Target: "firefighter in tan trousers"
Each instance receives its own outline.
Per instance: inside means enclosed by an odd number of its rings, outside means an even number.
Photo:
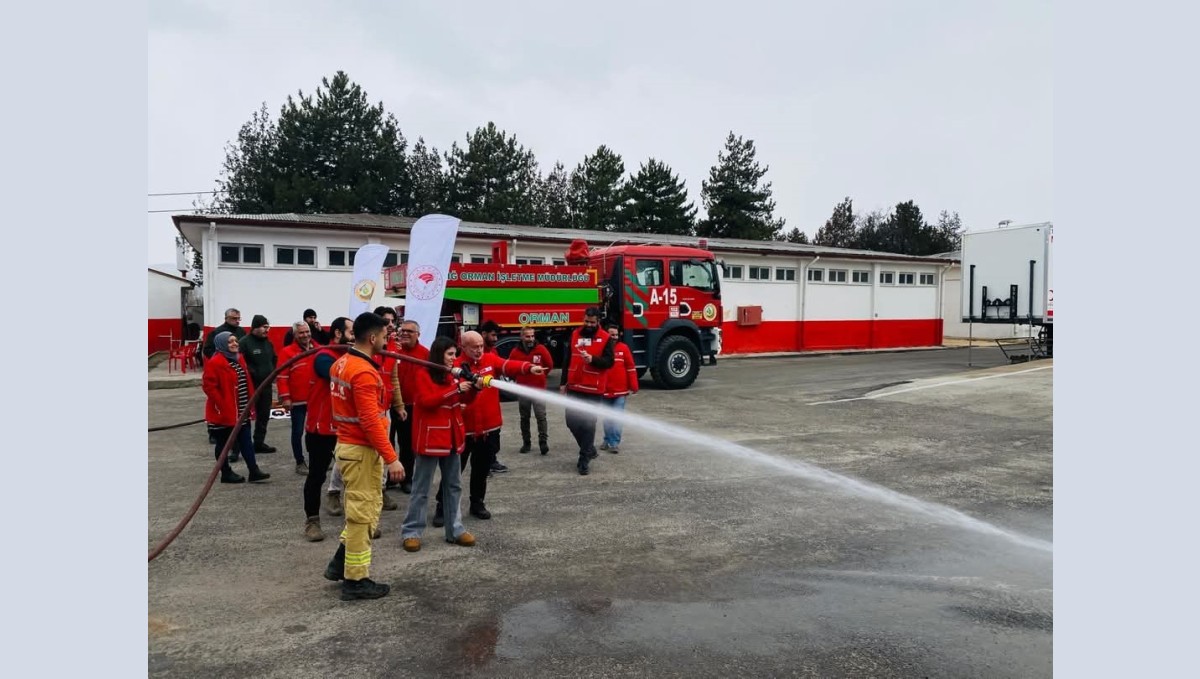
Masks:
[[[383,502],[380,479],[386,465],[388,478],[397,483],[405,479],[404,470],[389,440],[388,406],[383,379],[373,357],[385,348],[387,341],[387,322],[375,313],[367,312],[358,316],[353,323],[354,344],[330,367],[330,382],[332,417],[338,439],[334,455],[345,484],[344,497],[345,526],[341,534],[341,544],[326,569],[325,578],[342,581],[341,600],[374,599],[386,596],[391,587],[368,578],[371,559],[371,536],[377,529]]]

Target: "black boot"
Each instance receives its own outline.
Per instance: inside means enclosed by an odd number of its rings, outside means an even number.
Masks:
[[[265,481],[270,478],[270,474],[262,471],[256,466],[249,470],[249,481],[252,483],[260,483]]]
[[[345,545],[341,544],[333,557],[325,569],[324,576],[327,580],[335,581],[344,580]]]
[[[348,601],[362,599],[377,599],[386,596],[390,590],[390,586],[382,583],[376,583],[367,577],[360,580],[344,580],[342,585],[341,600]]]
[[[548,441],[548,437],[542,435],[539,439],[539,447],[541,455],[547,455],[549,451]]]
[[[531,450],[531,443],[529,439],[525,439],[522,446],[519,450],[519,453],[524,454],[528,454]]]
[[[487,509],[483,502],[479,501],[480,502],[471,502],[469,511],[470,515],[482,520],[487,520],[491,518],[491,514]]]
[[[577,469],[580,475],[589,475],[589,456],[585,453],[581,452],[577,465]]]
[[[435,507],[435,512],[432,521],[432,527],[444,527],[444,515],[442,506],[439,502]]]
[[[228,465],[226,465],[222,470],[220,480],[221,483],[227,483],[231,484],[244,483],[246,479],[232,470]]]

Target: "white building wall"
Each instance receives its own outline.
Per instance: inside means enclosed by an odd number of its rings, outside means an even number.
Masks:
[[[181,316],[181,290],[190,286],[186,283],[150,272],[148,272],[148,319],[164,319],[179,320]]]

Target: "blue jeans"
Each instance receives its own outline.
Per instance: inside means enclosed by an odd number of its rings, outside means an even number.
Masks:
[[[605,419],[603,426],[603,442],[610,447],[618,447],[621,441],[622,433],[622,424],[616,420]],[[622,412],[625,410],[626,398],[624,395],[613,399],[605,399],[605,404],[617,411]]]
[[[445,536],[449,540],[455,540],[466,531],[462,523],[460,503],[462,491],[461,482],[461,463],[459,454],[455,454],[439,457],[416,454],[414,462],[414,473],[412,481],[412,490],[406,515],[402,527],[401,540],[413,537],[420,538],[425,528],[430,488],[435,471],[441,470],[441,488],[444,499]]]
[[[294,458],[297,463],[304,463],[305,459],[302,445],[307,408],[306,404],[293,405],[290,412],[291,426],[291,444]]]

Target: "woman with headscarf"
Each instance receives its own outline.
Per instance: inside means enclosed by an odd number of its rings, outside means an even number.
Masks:
[[[240,413],[250,402],[251,389],[248,369],[245,359],[239,352],[238,338],[226,330],[214,336],[215,354],[205,363],[202,384],[202,388],[207,398],[205,409],[206,420],[211,437],[215,442],[215,456],[219,457],[222,449],[227,442]],[[249,421],[240,428],[238,437],[230,452],[239,451],[249,470],[249,482],[258,483],[270,478],[268,474],[260,470],[256,462]],[[222,464],[221,483],[242,483],[247,479],[234,472],[227,458]]]

